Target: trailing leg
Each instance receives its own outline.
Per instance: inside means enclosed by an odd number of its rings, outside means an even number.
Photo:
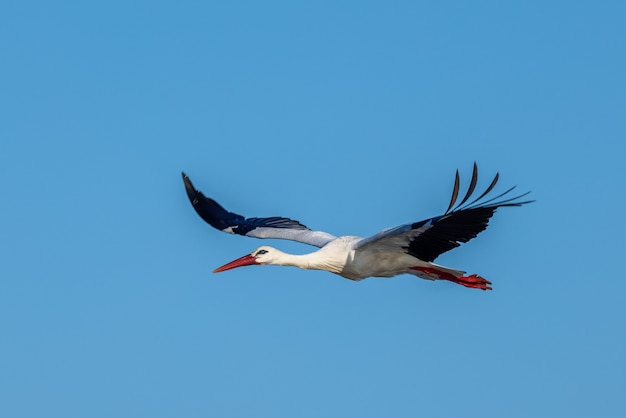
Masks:
[[[464,276],[458,277],[448,272],[432,267],[419,267],[411,267],[412,270],[416,270],[425,274],[426,278],[419,274],[420,277],[424,278],[446,280],[450,281],[469,288],[475,288],[485,290],[492,290],[491,282],[475,274],[468,276]]]

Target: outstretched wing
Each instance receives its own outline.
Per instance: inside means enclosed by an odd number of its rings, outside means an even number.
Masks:
[[[357,243],[354,249],[381,251],[397,251],[400,247],[407,253],[424,261],[430,262],[435,260],[441,254],[459,246],[475,237],[487,227],[489,220],[498,208],[502,207],[521,206],[533,201],[520,201],[521,197],[526,196],[529,192],[510,198],[505,197],[516,187],[511,188],[500,194],[488,200],[483,200],[495,186],[499,178],[497,173],[491,183],[481,195],[470,202],[466,203],[474,193],[478,178],[477,166],[474,162],[473,174],[468,190],[462,200],[455,206],[458,196],[460,180],[457,169],[452,197],[447,210],[443,215],[413,223],[402,225],[382,231]]]
[[[202,219],[215,228],[228,233],[258,238],[269,238],[291,240],[320,247],[337,238],[332,235],[322,231],[313,231],[296,220],[280,217],[256,218],[246,218],[241,215],[227,211],[213,199],[207,197],[195,188],[187,175],[183,171],[182,176],[187,194],[194,209]]]

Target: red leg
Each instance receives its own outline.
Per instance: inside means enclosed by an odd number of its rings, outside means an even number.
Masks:
[[[420,267],[411,267],[411,269],[421,271],[428,275],[433,274],[437,276],[441,279],[451,281],[453,282],[469,288],[475,288],[485,290],[492,290],[491,286],[491,282],[487,280],[482,277],[475,274],[469,275],[471,276],[456,277],[451,274],[444,271],[438,270],[434,268]]]

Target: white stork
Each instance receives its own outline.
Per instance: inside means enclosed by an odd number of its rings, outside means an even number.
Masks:
[[[495,186],[499,177],[498,173],[484,192],[471,202],[466,203],[473,194],[478,178],[477,166],[474,162],[472,178],[464,198],[455,206],[458,195],[460,179],[457,170],[450,204],[444,214],[417,222],[402,225],[384,230],[370,237],[346,236],[337,237],[325,232],[312,230],[297,221],[283,217],[249,218],[230,212],[195,188],[186,174],[182,175],[188,197],[199,216],[213,227],[224,232],[258,238],[287,239],[319,247],[317,251],[302,255],[288,254],[268,246],[261,246],[250,253],[216,269],[214,273],[249,265],[271,265],[294,266],[304,269],[325,270],[356,281],[371,277],[392,277],[405,272],[428,280],[447,280],[471,288],[491,290],[491,282],[475,274],[465,276],[465,272],[432,263],[438,256],[475,237],[487,227],[489,219],[499,207],[521,206],[533,202],[519,200],[530,192],[504,199],[516,186],[488,200],[483,199]]]

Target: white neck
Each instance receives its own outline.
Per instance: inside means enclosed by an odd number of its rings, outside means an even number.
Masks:
[[[318,251],[301,255],[297,255],[276,251],[276,258],[267,264],[286,266],[294,266],[303,269],[323,270],[335,273],[339,273],[342,271],[345,261],[328,259],[327,255]]]

